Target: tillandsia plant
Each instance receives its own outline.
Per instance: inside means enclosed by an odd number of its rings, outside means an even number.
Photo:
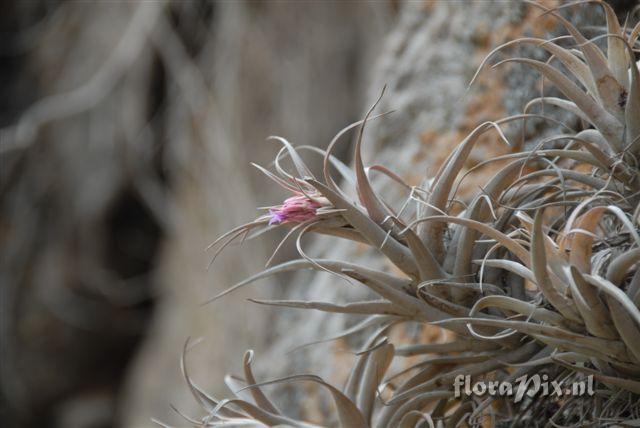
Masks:
[[[607,30],[594,39],[588,39],[555,10],[532,3],[558,19],[569,35],[552,40],[520,38],[495,49],[481,65],[479,73],[499,50],[517,44],[532,44],[550,53],[548,62],[516,57],[494,64],[519,63],[532,67],[565,96],[532,99],[522,114],[478,125],[451,153],[426,188],[412,187],[383,166],[365,168],[362,156],[363,133],[375,107],[362,120],[342,130],[324,151],[308,147],[295,148],[282,138],[276,138],[283,146],[275,160],[275,172],[257,167],[292,196],[256,220],[230,231],[213,244],[219,252],[232,241],[276,227],[289,227],[285,240],[295,236],[300,258],[271,267],[225,291],[216,298],[271,274],[298,269],[314,269],[364,284],[380,297],[376,300],[354,302],[260,301],[269,305],[365,315],[365,319],[343,334],[367,337],[344,387],[340,389],[313,375],[296,375],[260,383],[251,371],[252,352],[244,357],[244,378],[228,377],[227,382],[236,397],[219,401],[198,388],[183,369],[191,390],[206,412],[205,417],[189,420],[200,427],[226,424],[308,426],[310,422],[296,420],[279,410],[263,392],[263,386],[285,382],[314,382],[328,391],[336,407],[320,424],[351,427],[475,426],[490,422],[528,425],[549,424],[618,424],[624,421],[640,422],[640,73],[635,56],[640,27],[622,27],[608,4],[593,0],[604,9]],[[467,200],[462,210],[455,208],[457,190],[468,173],[460,174],[479,137],[493,130],[504,141],[501,125],[533,119],[557,122],[548,111],[534,114],[530,110],[543,103],[577,114],[585,126],[577,131],[562,125],[563,133],[474,166],[473,170],[501,160],[502,165],[476,196]],[[592,394],[569,396],[527,396],[517,403],[511,396],[458,396],[453,385],[460,375],[506,383],[542,371],[553,381],[577,381],[590,376],[597,386]],[[304,253],[299,240],[310,231],[368,245],[397,267],[394,274],[342,260],[312,258]],[[406,321],[436,325],[454,333],[448,343],[420,343],[396,348],[389,338],[389,330]],[[373,168],[405,187],[410,196],[402,207],[390,207],[373,189],[368,174]],[[344,133],[358,128],[352,171],[331,154]],[[320,152],[324,158],[322,178],[315,177],[299,155],[303,151]],[[386,374],[393,360],[412,356],[415,363],[399,373]],[[331,174],[337,170],[353,192],[342,189]],[[285,157],[295,166],[295,175],[282,167]],[[408,218],[408,204],[416,207]]]

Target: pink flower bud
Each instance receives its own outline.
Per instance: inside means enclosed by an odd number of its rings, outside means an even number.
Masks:
[[[319,203],[303,195],[287,198],[283,204],[269,209],[269,213],[271,216],[269,223],[269,225],[293,222],[298,223],[308,220],[316,216],[317,209],[321,207]]]

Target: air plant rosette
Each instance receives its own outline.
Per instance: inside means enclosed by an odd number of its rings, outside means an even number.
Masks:
[[[408,185],[396,174],[380,166],[376,169],[408,189],[410,194],[404,207],[391,207],[374,191],[362,158],[362,135],[376,105],[361,120],[340,131],[324,151],[307,147],[296,149],[283,138],[276,138],[283,146],[275,160],[275,172],[257,167],[292,195],[281,204],[268,208],[266,214],[227,233],[214,243],[218,253],[233,241],[277,226],[290,228],[283,241],[296,236],[300,258],[270,267],[221,293],[216,299],[265,276],[298,269],[314,269],[364,284],[380,297],[376,300],[353,302],[261,301],[270,305],[364,315],[364,319],[343,334],[366,337],[364,350],[358,353],[345,387],[338,388],[313,375],[299,375],[263,382],[256,381],[251,370],[252,352],[244,357],[244,376],[226,379],[235,397],[219,401],[198,388],[184,370],[188,384],[207,414],[190,422],[204,427],[228,424],[307,426],[315,423],[296,420],[279,410],[263,392],[264,386],[282,383],[312,382],[327,390],[336,410],[317,424],[350,427],[476,426],[484,423],[526,425],[591,423],[605,426],[630,421],[640,423],[640,156],[640,78],[635,56],[640,27],[622,28],[610,6],[596,0],[606,13],[606,32],[589,40],[556,11],[532,4],[558,19],[569,35],[552,41],[527,37],[497,47],[481,65],[479,73],[499,50],[518,44],[532,44],[550,53],[549,62],[514,57],[495,64],[520,63],[534,68],[565,97],[542,96],[528,103],[523,114],[478,125],[449,156],[425,189]],[[501,125],[535,119],[557,123],[550,112],[530,113],[536,105],[548,104],[575,114],[585,126],[575,131],[562,124],[563,133],[485,162],[472,169],[499,161],[504,164],[459,213],[451,208],[466,162],[478,139],[491,131],[506,142]],[[511,382],[520,377],[542,372],[564,382],[592,376],[597,385],[593,396],[529,397],[515,404],[506,397],[454,397],[453,384],[457,375]],[[299,245],[302,236],[311,232],[356,241],[382,253],[397,273],[390,273],[348,261],[308,257]],[[409,322],[436,325],[454,333],[448,343],[420,343],[396,348],[389,338],[391,328]],[[358,129],[352,170],[331,155],[337,143],[351,129]],[[322,179],[314,176],[301,158],[301,150],[321,152],[324,158]],[[399,373],[387,374],[392,360],[415,356],[417,362]],[[338,185],[331,172],[338,171],[344,184],[354,183],[354,197]],[[407,220],[404,210],[409,203],[416,206],[414,218]],[[295,175],[281,165],[286,157],[295,167]],[[607,44],[604,53],[597,44]]]

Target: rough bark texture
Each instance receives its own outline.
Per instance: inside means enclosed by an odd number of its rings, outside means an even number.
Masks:
[[[6,426],[108,426],[118,419],[124,426],[148,426],[151,417],[177,423],[182,420],[170,411],[170,402],[187,413],[198,411],[181,378],[178,360],[187,337],[205,339],[188,354],[192,378],[217,395],[223,395],[223,373],[237,371],[244,348],[256,348],[257,368],[264,379],[292,373],[316,373],[338,384],[343,381],[358,343],[343,341],[286,354],[292,347],[337,333],[354,319],[310,311],[274,310],[245,303],[245,298],[272,295],[336,302],[353,300],[365,291],[321,273],[269,281],[204,307],[201,303],[227,286],[259,270],[275,244],[272,239],[230,248],[207,273],[206,245],[223,232],[254,217],[255,207],[276,203],[285,195],[248,166],[250,161],[267,165],[279,147],[263,140],[270,134],[282,135],[295,144],[325,146],[336,131],[357,118],[386,83],[389,89],[379,109],[397,111],[367,127],[365,161],[389,166],[413,186],[421,183],[463,137],[479,123],[522,111],[523,103],[539,92],[538,75],[523,68],[505,67],[489,71],[468,94],[465,89],[481,59],[496,45],[523,34],[541,36],[558,30],[555,21],[518,2],[333,3],[247,2],[121,2],[14,2],[3,16],[3,27],[16,33],[2,48],[1,176],[0,200],[2,396]],[[381,263],[377,255],[333,239],[313,242],[309,252],[374,265]],[[275,400],[282,406],[309,415],[324,411],[324,404],[307,399],[314,391],[281,386]],[[470,165],[507,150],[493,134],[474,149]],[[374,182],[392,204],[407,196],[388,180],[377,176]],[[573,19],[579,26],[602,22],[594,8],[585,8]],[[545,124],[530,120],[526,133],[545,136]],[[427,340],[429,333],[409,330],[399,340]],[[483,182],[483,172],[464,184],[460,193]],[[505,128],[507,137],[517,145],[520,127]]]

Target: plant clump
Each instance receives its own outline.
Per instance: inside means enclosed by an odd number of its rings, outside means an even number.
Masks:
[[[364,315],[365,319],[345,333],[366,338],[343,389],[307,373],[258,383],[251,370],[252,352],[244,356],[244,378],[227,378],[235,397],[219,401],[198,388],[184,371],[191,390],[207,413],[201,418],[189,420],[197,426],[216,426],[225,424],[308,426],[315,423],[294,419],[276,407],[263,392],[264,386],[279,383],[313,382],[328,391],[336,411],[318,423],[348,427],[478,426],[485,423],[525,425],[618,424],[627,421],[640,422],[640,89],[640,72],[635,60],[640,24],[631,29],[621,26],[609,4],[597,1],[606,14],[606,30],[596,39],[588,39],[556,11],[533,4],[556,17],[569,35],[551,40],[526,37],[496,48],[482,64],[481,71],[497,51],[517,44],[532,44],[549,53],[549,62],[514,57],[494,64],[520,63],[535,69],[564,96],[542,96],[528,103],[523,114],[480,124],[457,146],[425,188],[407,185],[398,175],[382,167],[375,168],[408,189],[407,204],[392,208],[374,190],[362,158],[362,138],[366,123],[373,118],[374,105],[364,119],[341,130],[324,151],[307,147],[295,148],[284,139],[277,139],[283,146],[275,158],[275,172],[259,167],[260,171],[294,195],[256,220],[230,231],[214,243],[218,252],[235,240],[275,226],[289,227],[285,240],[296,236],[300,258],[273,266],[220,294],[217,298],[266,276],[297,269],[315,269],[366,285],[379,298],[357,302],[261,301],[270,305]],[[503,162],[491,179],[460,209],[453,207],[465,163],[479,138],[492,131],[505,142],[502,125],[530,120],[555,121],[551,112],[531,113],[534,106],[551,105],[575,114],[585,126],[579,131],[562,126],[563,133],[495,159],[489,159],[472,169],[499,161]],[[524,397],[519,403],[507,396],[455,396],[454,383],[459,376],[507,382],[540,372],[557,382],[580,381],[591,375],[596,386],[593,395]],[[345,260],[312,258],[301,251],[300,238],[310,232],[355,241],[382,253],[395,268],[394,274]],[[407,322],[435,325],[454,333],[448,343],[422,343],[397,348],[388,337],[390,329]],[[358,128],[352,170],[332,156],[332,151],[344,133]],[[301,151],[321,152],[324,160],[322,177],[314,176],[301,157]],[[394,359],[414,357],[412,365],[397,374],[386,373]],[[332,175],[337,171],[352,190],[344,190]],[[295,167],[295,174],[282,167],[287,157]]]

